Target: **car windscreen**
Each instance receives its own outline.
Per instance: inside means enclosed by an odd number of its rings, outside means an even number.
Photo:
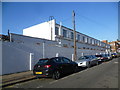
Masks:
[[[102,57],[105,57],[105,54],[102,54]]]
[[[85,56],[85,59],[89,59],[91,57],[89,56]]]
[[[113,55],[117,55],[117,53],[113,53]]]
[[[37,62],[40,64],[46,64],[48,61],[48,59],[41,59]]]
[[[86,58],[83,56],[81,57],[77,60],[82,60]]]

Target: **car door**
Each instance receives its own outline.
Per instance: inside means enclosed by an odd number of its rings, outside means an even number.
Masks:
[[[88,56],[90,61],[90,64],[93,65],[94,64],[94,60],[92,56],[90,56],[92,55]]]
[[[72,65],[70,60],[67,58],[63,57],[62,59],[64,64],[65,69],[64,69],[66,73],[70,73],[72,69]]]
[[[97,61],[97,57],[96,57],[93,55],[91,56],[92,58],[93,65],[97,64],[98,60]]]
[[[52,60],[56,63],[54,63],[55,65],[55,70],[60,70],[62,74],[63,72],[64,74],[65,68],[65,67],[64,63],[62,59],[62,57],[57,57]]]

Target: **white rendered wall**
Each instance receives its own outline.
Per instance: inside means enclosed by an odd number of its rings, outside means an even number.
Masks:
[[[4,44],[4,41],[3,43],[2,50],[3,48],[2,57],[2,74],[16,73],[17,72],[25,71],[29,70],[29,53],[22,50],[18,49],[14,47],[12,47],[9,45]]]
[[[28,28],[24,29],[23,30],[23,35],[34,37],[47,39],[50,40],[51,40],[51,26],[52,28],[52,36],[53,36],[55,32],[54,33],[55,25],[55,20],[53,20],[51,21],[42,23]],[[54,36],[52,39],[54,40]]]
[[[68,47],[63,47],[59,45],[57,45],[57,42],[43,39],[33,38],[25,36],[14,34],[10,35],[12,36],[13,42],[3,42],[3,52],[2,57],[3,57],[2,59],[3,63],[2,61],[3,69],[3,74],[15,73],[18,72],[30,70],[30,53],[32,53],[34,54],[34,58],[31,63],[32,63],[31,67],[33,70],[33,66],[37,63],[39,59],[44,57],[45,58],[49,58],[58,56],[62,56],[66,57],[70,59],[72,59],[72,55],[74,54],[73,48],[70,47],[66,48]],[[79,58],[82,54],[87,55],[89,55],[99,53],[105,53],[102,51],[93,50],[77,49],[77,58]],[[66,43],[70,43],[70,45],[73,44],[68,41],[67,42],[65,41]],[[81,47],[86,45],[84,44],[80,44]],[[96,46],[92,46],[90,47],[94,47]],[[62,43],[64,42],[63,40]]]

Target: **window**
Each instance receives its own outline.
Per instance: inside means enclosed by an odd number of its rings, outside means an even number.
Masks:
[[[92,39],[90,39],[90,44],[92,44]]]
[[[59,28],[57,27],[55,27],[55,35],[59,35]]]
[[[48,62],[48,59],[41,59],[37,62],[40,63],[44,63],[44,64]]]
[[[89,56],[85,56],[84,55],[85,59],[89,59],[91,57]]]
[[[63,29],[63,37],[67,37],[67,31]]]
[[[87,43],[89,43],[89,38],[87,38]]]
[[[100,46],[100,41],[98,41],[98,46]]]
[[[84,58],[86,57],[82,56],[77,60],[81,60],[86,59]]]
[[[71,39],[74,39],[74,36],[72,31],[71,34]]]
[[[85,37],[83,35],[83,42],[85,42]]]
[[[63,47],[68,47],[67,44],[63,44]]]
[[[89,44],[91,44],[92,43],[92,39],[90,37],[89,39]]]
[[[92,44],[95,44],[95,40],[93,38],[92,40]]]
[[[101,43],[100,41],[100,45],[101,47]]]
[[[73,48],[74,48],[74,46],[70,46]]]
[[[97,45],[99,46],[99,41],[97,41]]]
[[[96,40],[95,41],[94,39],[93,44],[96,44]]]
[[[40,43],[35,43],[38,45],[40,45]]]
[[[77,40],[80,41],[80,35],[78,33],[77,38]]]
[[[86,44],[88,42],[88,38],[86,36],[85,40]]]
[[[83,49],[86,49],[84,46]]]
[[[66,63],[70,63],[70,60],[66,58],[63,58],[63,62]]]
[[[62,62],[61,58],[54,58],[53,61],[57,63],[62,63]]]

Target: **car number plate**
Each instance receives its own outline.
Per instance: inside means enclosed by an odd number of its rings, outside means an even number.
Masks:
[[[36,74],[42,74],[42,72],[36,72]]]

